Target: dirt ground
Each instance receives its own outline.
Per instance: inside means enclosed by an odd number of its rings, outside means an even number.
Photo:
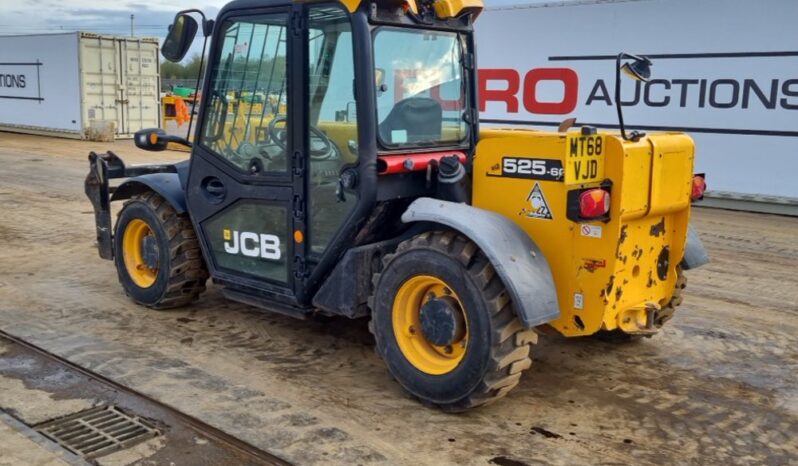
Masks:
[[[705,209],[695,210],[694,220],[712,256],[712,264],[689,273],[685,303],[662,334],[636,344],[616,346],[585,339],[543,338],[534,351],[534,363],[514,392],[496,404],[461,415],[449,415],[422,407],[402,392],[375,354],[366,321],[304,322],[225,301],[213,286],[193,307],[160,313],[135,306],[122,292],[112,263],[99,259],[94,246],[94,223],[91,206],[83,194],[87,151],[112,148],[130,164],[181,159],[185,154],[139,152],[129,143],[91,143],[0,133],[0,328],[157,399],[289,461],[301,464],[642,464],[798,464],[798,234],[798,219]]]

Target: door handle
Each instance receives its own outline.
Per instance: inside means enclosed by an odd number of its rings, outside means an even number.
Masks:
[[[226,188],[223,182],[219,179],[215,177],[206,177],[202,183],[202,188],[206,198],[210,203],[217,204],[221,203],[226,198]]]

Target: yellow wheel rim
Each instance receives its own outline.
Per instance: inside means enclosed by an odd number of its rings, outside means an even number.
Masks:
[[[158,272],[158,268],[152,268],[148,267],[143,258],[143,248],[142,243],[147,236],[153,236],[154,234],[152,230],[146,222],[140,219],[134,219],[128,223],[123,235],[122,247],[123,251],[123,258],[126,270],[133,282],[140,288],[149,288],[155,283]]]
[[[419,275],[410,278],[399,289],[394,299],[392,310],[392,321],[395,337],[398,345],[405,358],[417,369],[427,374],[434,375],[441,375],[446,374],[454,370],[464,358],[468,340],[467,316],[461,301],[457,295],[445,282],[435,276]],[[437,346],[430,343],[423,334],[420,319],[421,307],[430,300],[443,297],[449,298],[454,301],[463,318],[466,323],[464,335],[459,339],[446,346]]]

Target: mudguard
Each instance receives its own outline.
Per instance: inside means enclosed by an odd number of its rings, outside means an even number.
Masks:
[[[685,249],[684,257],[681,264],[683,269],[686,270],[694,269],[709,263],[709,256],[698,233],[692,225],[689,225],[687,239]]]
[[[151,190],[159,194],[176,210],[179,215],[187,211],[185,194],[178,173],[157,173],[151,174],[143,175],[128,179],[117,187],[110,199],[112,201],[128,199],[137,194]]]
[[[186,211],[185,195],[182,187],[186,184],[189,166],[189,160],[174,164],[152,165],[126,167],[123,161],[112,151],[100,154],[91,151],[89,158],[90,169],[84,184],[85,193],[93,205],[95,217],[97,246],[100,257],[109,260],[113,259],[112,223],[110,207],[110,202],[114,200],[127,199],[137,194],[150,190],[160,193],[180,214]],[[109,186],[110,179],[128,178],[128,180],[115,189]]]
[[[510,220],[499,214],[467,205],[427,198],[419,198],[410,205],[402,216],[404,223],[423,222],[431,222],[447,226],[460,232],[476,243],[491,262],[502,280],[510,296],[519,319],[527,329],[555,320],[560,316],[555,285],[549,265],[541,250],[523,230]]]

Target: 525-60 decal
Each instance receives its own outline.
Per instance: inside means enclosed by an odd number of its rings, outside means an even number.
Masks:
[[[564,177],[564,172],[561,160],[547,159],[540,159],[509,157],[502,158],[502,177],[529,179],[552,181],[562,181]]]

